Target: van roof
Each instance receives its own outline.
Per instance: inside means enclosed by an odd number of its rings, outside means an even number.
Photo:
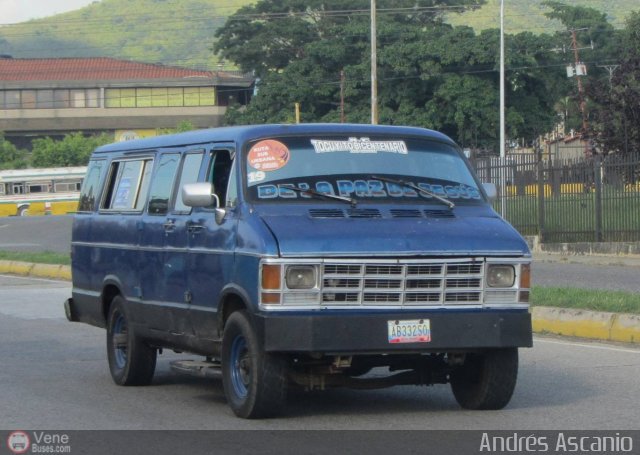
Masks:
[[[120,151],[147,150],[168,147],[203,144],[213,142],[244,142],[264,138],[310,134],[325,134],[390,135],[422,137],[439,140],[454,145],[455,143],[447,136],[436,131],[415,127],[356,124],[332,124],[275,124],[225,127],[206,129],[121,142],[105,145],[96,149],[96,153]]]

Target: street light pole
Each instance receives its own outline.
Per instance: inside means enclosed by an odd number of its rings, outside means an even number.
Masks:
[[[500,108],[499,112],[500,120],[500,148],[501,178],[501,215],[504,219],[506,215],[506,206],[505,202],[506,190],[506,153],[505,144],[506,140],[505,115],[505,72],[504,55],[505,51],[504,46],[504,0],[501,0],[500,9],[500,95]]]
[[[500,87],[500,156],[503,160],[506,154],[505,145],[505,76],[504,53],[504,0],[501,0],[500,13]]]
[[[371,124],[378,125],[377,87],[377,43],[376,20],[376,0],[371,0],[371,10],[370,14],[371,18]]]

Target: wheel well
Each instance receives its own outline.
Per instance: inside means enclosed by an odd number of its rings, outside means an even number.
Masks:
[[[113,299],[118,295],[120,295],[120,290],[114,285],[108,285],[103,289],[102,296],[102,308],[103,316],[106,323],[107,320],[110,306]]]
[[[246,309],[247,307],[245,303],[241,297],[236,294],[228,294],[223,300],[220,304],[220,308],[218,326],[219,333],[221,334],[225,325],[227,320],[232,313],[238,310]]]

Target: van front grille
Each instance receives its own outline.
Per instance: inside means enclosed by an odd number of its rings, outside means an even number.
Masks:
[[[414,261],[387,263],[382,262],[370,263],[342,263],[335,261],[323,263],[322,270],[321,302],[326,305],[407,306],[431,306],[459,304],[468,305],[482,303],[483,289],[484,262],[472,260],[452,260],[450,261],[428,262],[422,263]]]

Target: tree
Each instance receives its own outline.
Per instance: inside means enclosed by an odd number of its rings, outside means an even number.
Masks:
[[[229,108],[226,123],[292,122],[294,117],[294,103],[301,103],[303,121],[337,122],[340,118],[340,72],[344,71],[347,80],[344,86],[346,121],[368,123],[370,116],[370,46],[368,1],[348,2],[344,0],[305,2],[290,0],[263,0],[240,11],[218,32],[218,50],[224,58],[234,61],[245,71],[254,70],[259,77],[258,93],[247,107]],[[466,146],[496,148],[498,137],[498,30],[492,30],[477,34],[470,27],[454,27],[443,22],[435,5],[468,5],[473,2],[402,1],[379,5],[381,12],[378,16],[379,123],[415,125],[442,130]],[[507,125],[511,136],[517,135],[531,140],[552,126],[556,117],[553,107],[557,98],[554,79],[563,75],[559,70],[551,73],[540,68],[556,57],[543,50],[549,49],[551,37],[520,34],[510,38],[509,65],[513,68],[509,73]]]
[[[17,149],[14,145],[5,139],[3,134],[0,131],[0,169],[19,169],[27,167],[28,163],[28,159],[27,152],[22,150]]]
[[[32,140],[32,165],[35,167],[56,167],[79,166],[86,165],[92,152],[97,147],[110,142],[114,139],[111,136],[104,133],[98,136],[85,137],[79,132],[65,135],[63,139],[59,141],[55,141],[49,137]]]
[[[638,32],[640,28],[640,11],[631,14],[620,37],[621,56],[618,65],[614,68],[610,78],[596,80],[589,84],[588,89],[589,96],[598,103],[598,107],[592,111],[592,127],[594,131],[594,139],[604,153],[614,152],[631,153],[640,153],[640,36]]]
[[[276,72],[285,68],[291,63],[306,56],[308,44],[335,38],[360,46],[368,40],[370,0],[260,0],[253,5],[245,6],[229,17],[225,25],[216,31],[217,41],[213,48],[222,58],[236,62],[243,71],[254,71],[257,77],[263,78],[270,72]],[[378,8],[385,11],[385,15],[379,17],[382,25],[387,17],[400,24],[418,23],[424,25],[441,21],[443,6],[449,12],[459,12],[481,5],[486,0],[378,0]]]

